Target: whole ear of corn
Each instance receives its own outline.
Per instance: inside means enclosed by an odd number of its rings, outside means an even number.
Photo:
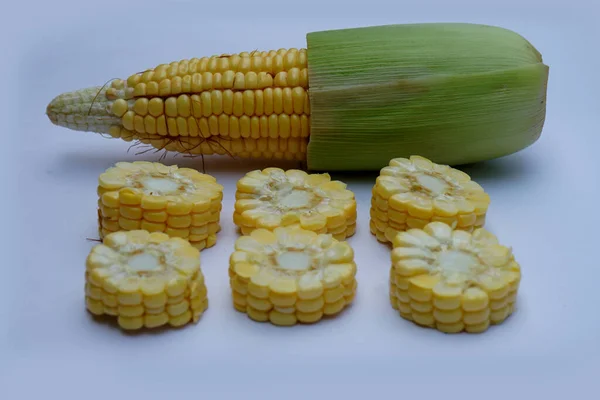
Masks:
[[[241,157],[305,160],[313,170],[378,170],[392,158],[420,154],[436,162],[453,165],[491,159],[521,150],[538,140],[545,120],[548,71],[539,52],[519,34],[500,28],[480,25],[439,23],[435,24],[393,25],[318,32],[307,34],[307,49],[284,49],[197,58],[164,64],[113,82],[107,87],[93,87],[59,95],[47,107],[47,115],[53,123],[77,130],[102,132],[127,141],[138,140],[157,149],[193,154],[226,154]]]

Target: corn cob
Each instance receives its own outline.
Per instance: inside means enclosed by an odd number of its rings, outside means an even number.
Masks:
[[[545,121],[548,69],[538,51],[518,34],[501,28],[471,24],[449,24],[441,23],[381,26],[317,32],[307,34],[307,47],[216,55],[162,64],[101,87],[93,87],[60,94],[47,107],[47,116],[55,124],[75,130],[101,132],[128,141],[139,141],[155,148],[190,154],[227,154],[242,158],[305,160],[311,170],[379,170],[392,158],[420,154],[436,162],[451,165],[481,161],[513,153],[530,145],[538,139]]]
[[[200,250],[215,245],[220,227],[220,214],[222,206],[223,188],[212,176],[203,174],[195,170],[176,166],[166,166],[160,163],[136,161],[132,163],[119,162],[100,175],[97,192],[99,196],[98,206],[99,233],[101,238],[112,232],[123,230],[145,230],[151,232],[164,232],[170,236],[184,238]]]
[[[436,164],[421,156],[412,156],[408,158],[396,158],[391,160],[388,166],[382,169],[373,188],[370,212],[370,230],[382,243],[392,243],[398,233],[413,228],[421,229],[430,222],[435,221],[443,222],[457,229],[471,231],[484,225],[490,198],[480,185],[470,179],[466,173],[448,166]]]
[[[280,226],[297,226],[319,233],[328,233],[338,240],[344,240],[354,234],[356,229],[357,206],[353,192],[347,189],[345,183],[338,181],[331,181],[329,174],[309,174],[300,170],[284,170],[277,168],[268,168],[261,171],[257,170],[247,173],[237,184],[235,208],[233,220],[244,235],[250,234],[254,229],[261,228],[272,230]]]
[[[325,316],[336,315],[353,302],[357,286],[356,275],[356,267],[353,250],[347,243],[338,241],[329,234],[322,234],[296,227],[279,227],[273,230],[256,229],[248,236],[242,236],[235,242],[235,250],[230,257],[229,273],[233,304],[236,310],[245,313],[253,320],[260,322],[270,321],[274,325],[288,326],[300,323],[316,323]]]
[[[94,247],[87,257],[85,279],[86,307],[89,312],[95,315],[107,315],[115,317],[120,327],[127,330],[137,330],[143,327],[152,328],[167,325],[178,327],[190,323],[197,323],[208,306],[207,290],[200,266],[200,251],[181,238],[169,238],[165,233],[137,230],[111,233],[105,237],[104,243]]]
[[[462,331],[477,333],[486,331],[491,324],[500,324],[513,313],[521,277],[520,265],[515,261],[511,248],[500,245],[494,235],[482,228],[477,229],[472,233],[453,229],[448,225],[441,222],[431,222],[422,229],[412,229],[398,234],[393,241],[394,248],[391,255],[392,266],[390,272],[390,301],[394,309],[398,310],[402,317],[419,325],[436,329],[448,333],[457,333]]]

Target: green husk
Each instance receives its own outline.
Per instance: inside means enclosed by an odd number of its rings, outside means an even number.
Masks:
[[[387,165],[390,159],[418,154],[438,163],[454,165],[483,161],[514,153],[534,143],[540,136],[546,116],[546,92],[549,69],[542,61],[541,54],[523,37],[506,29],[482,25],[438,23],[431,24],[394,25],[316,32],[307,35],[310,97],[311,105],[311,135],[308,147],[308,168],[314,170],[377,170]]]

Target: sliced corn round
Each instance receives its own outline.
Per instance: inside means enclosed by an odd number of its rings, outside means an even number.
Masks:
[[[271,230],[280,226],[296,226],[318,233],[328,233],[338,240],[343,240],[353,235],[356,229],[356,203],[354,193],[348,189],[345,183],[331,180],[329,174],[308,174],[304,171],[291,169],[286,171],[278,168],[269,168],[262,170],[251,171],[238,181],[237,186],[235,208],[233,218],[243,235],[249,235],[254,229],[261,228]]]
[[[184,238],[197,248],[201,250],[215,245],[217,234],[220,230],[220,213],[222,208],[223,188],[213,177],[188,168],[180,168],[176,165],[168,166],[158,163],[137,161],[133,162],[119,162],[99,176],[98,199],[99,234],[101,238],[114,231],[145,230],[151,232],[162,232],[174,237]]]
[[[427,224],[434,221],[443,222],[456,229],[468,231],[484,226],[486,214],[490,203],[490,197],[479,184],[471,180],[470,176],[463,172],[445,165],[436,164],[421,156],[412,156],[408,159],[404,158],[392,159],[387,167],[382,168],[373,188],[370,212],[370,231],[380,242],[391,243],[397,233],[415,228],[421,229]]]
[[[242,236],[235,242],[235,250],[230,257],[229,273],[233,304],[236,310],[246,313],[251,319],[261,322],[269,321],[273,324],[283,326],[294,325],[298,323],[316,323],[324,317],[338,314],[353,301],[357,289],[356,268],[353,250],[346,241],[337,241],[331,234],[320,234],[297,227],[279,227],[272,230],[257,228],[249,236]]]
[[[117,318],[118,325],[123,329],[132,330],[170,325],[175,327],[198,322],[208,305],[207,290],[200,266],[200,251],[182,238],[172,237],[160,232],[151,233],[143,230],[113,232],[104,238],[104,243],[94,247],[87,257],[85,279],[86,307],[89,312],[95,315],[109,315]]]
[[[472,233],[461,230],[453,229],[448,225],[440,222],[431,222],[422,229],[410,229],[397,235],[393,241],[393,250],[391,255],[392,267],[390,271],[390,300],[393,308],[399,311],[401,317],[423,326],[434,328],[446,333],[467,332],[477,333],[487,330],[490,325],[502,323],[514,310],[521,277],[520,265],[516,262],[511,249],[500,244],[495,236],[483,228],[475,229]]]

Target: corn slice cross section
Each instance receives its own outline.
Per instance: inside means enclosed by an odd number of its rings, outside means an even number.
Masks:
[[[393,241],[389,287],[391,306],[399,312],[401,317],[423,327],[433,328],[446,333],[456,333],[460,332],[481,333],[485,331],[492,325],[502,324],[515,310],[517,295],[521,279],[521,267],[516,261],[511,249],[500,244],[496,236],[482,228],[475,229],[473,233],[455,229],[441,222],[431,222],[422,229],[410,229],[397,235]]]
[[[257,229],[250,234],[237,239],[234,252],[230,256],[229,274],[233,305],[236,310],[246,314],[254,321],[271,323],[280,326],[289,326],[301,323],[309,324],[318,322],[326,316],[337,315],[353,302],[357,288],[356,269],[353,250],[347,242],[337,240],[330,234],[320,234],[297,227],[279,227],[273,230]]]
[[[168,325],[177,327],[192,323],[197,323],[208,306],[207,290],[203,274],[200,267],[200,251],[182,238],[172,237],[160,232],[150,232],[141,230],[115,232],[105,236],[104,243],[94,246],[86,259],[85,286],[86,309],[94,315],[108,315],[116,318],[119,326],[125,330],[137,330],[145,327],[150,329]]]
[[[320,233],[328,233],[338,240],[343,240],[354,235],[356,229],[357,207],[354,193],[348,189],[345,183],[338,181],[332,181],[329,174],[309,174],[300,170],[291,169],[285,171],[279,168],[268,168],[249,172],[237,183],[235,208],[233,218],[243,235],[248,235],[254,230],[260,228],[272,230],[280,226],[294,226]]]
[[[468,174],[448,166],[434,163],[423,157],[414,155],[409,158],[394,158],[381,171],[372,190],[370,213],[370,231],[381,242],[391,244],[395,236],[400,232],[415,228],[421,229],[430,222],[443,222],[454,228],[471,232],[477,228],[483,227],[490,202],[490,197],[479,184],[473,181]]]
[[[168,166],[154,162],[137,161],[133,162],[119,162],[100,175],[97,192],[99,196],[98,207],[99,234],[101,238],[112,232],[124,230],[145,230],[151,232],[162,232],[174,237],[184,238],[197,248],[201,250],[215,245],[220,228],[220,215],[222,207],[223,188],[214,177],[189,168],[181,168],[176,165]]]

